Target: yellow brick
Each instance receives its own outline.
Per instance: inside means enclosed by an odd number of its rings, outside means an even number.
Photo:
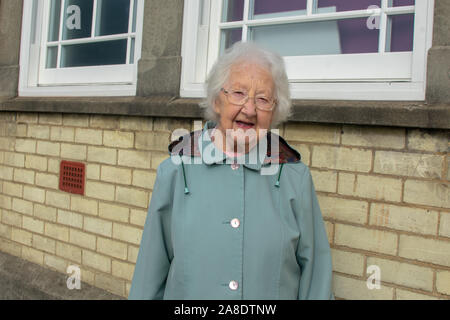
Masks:
[[[407,287],[429,291],[432,291],[433,285],[433,269],[417,266],[411,264],[398,262],[384,259],[368,257],[367,266],[374,265],[380,267],[381,277],[381,281],[395,284]]]
[[[405,130],[403,129],[380,127],[356,126],[343,125],[342,144],[345,145],[369,147],[381,148],[402,149],[405,147]]]
[[[88,161],[91,162],[96,162],[108,164],[116,164],[117,160],[117,153],[116,149],[107,148],[99,147],[88,146]]]
[[[0,137],[0,149],[5,150],[13,151],[14,149],[14,140],[13,138],[5,137]],[[18,151],[17,148],[16,151]]]
[[[36,173],[36,185],[52,189],[58,190],[59,186],[59,179],[57,175],[51,174],[41,173],[37,172],[39,173]]]
[[[136,132],[136,149],[146,150],[163,151],[167,151],[168,146],[170,142],[170,133],[152,132]]]
[[[42,252],[29,247],[23,246],[22,249],[22,258],[28,261],[41,265],[43,265],[44,258],[44,254]]]
[[[133,224],[140,226],[144,226],[147,215],[147,210],[130,209],[130,223]]]
[[[0,238],[0,251],[3,252],[19,257],[21,256],[21,251],[22,245],[16,243],[16,242],[5,239]]]
[[[137,151],[123,150],[119,150],[118,153],[118,164],[124,166],[136,168],[149,169],[150,167],[151,152]]]
[[[111,260],[110,258],[87,250],[83,250],[82,253],[82,264],[104,272],[110,273],[111,271]]]
[[[70,237],[69,242],[78,246],[80,246],[84,248],[95,250],[96,248],[96,237],[93,235],[74,229],[70,229]]]
[[[128,222],[129,214],[129,208],[115,205],[106,203],[99,202],[99,217],[104,218],[109,220],[113,220],[121,222]]]
[[[153,129],[153,118],[149,117],[137,116],[121,116],[120,119],[120,129],[123,129],[137,131],[152,131]]]
[[[79,114],[63,114],[63,126],[69,126],[84,127],[88,127],[89,123],[89,115]]]
[[[54,113],[40,113],[39,116],[39,123],[42,124],[46,124],[61,125],[62,123],[62,114]]]
[[[153,189],[154,184],[156,179],[156,172],[150,171],[133,170],[133,185],[136,186],[149,189]]]
[[[100,165],[94,164],[87,164],[86,169],[86,178],[88,179],[95,180],[99,180],[100,178]]]
[[[31,216],[33,215],[33,203],[29,201],[24,200],[15,198],[13,198],[12,205],[12,209],[17,212],[18,212]]]
[[[36,151],[36,142],[35,140],[25,139],[16,139],[15,148],[15,150],[19,152],[30,153],[35,153]]]
[[[147,208],[149,204],[149,196],[148,192],[142,191],[136,189],[117,186],[116,189],[116,201],[134,206],[143,207],[143,208]]]
[[[13,212],[5,210],[2,210],[2,217],[1,222],[4,224],[19,227],[17,228],[21,228],[22,226],[22,222],[23,216],[24,215]]]
[[[56,222],[57,218],[57,212],[55,208],[50,207],[43,205],[38,204],[34,204],[34,216],[40,219],[49,221],[54,222]]]
[[[339,245],[376,252],[395,255],[397,250],[397,234],[390,232],[363,228],[340,224],[335,224],[335,243]]]
[[[422,234],[436,234],[438,219],[438,212],[436,211],[415,208],[403,207],[379,203],[372,203],[370,215],[370,224],[373,225],[385,227]]]
[[[16,129],[15,136],[17,137],[21,137],[25,138],[27,135],[27,125],[25,124],[18,124],[16,125]]]
[[[34,184],[34,182],[35,172],[31,170],[21,169],[14,168],[14,175],[13,179],[14,181],[28,184]]]
[[[25,168],[38,170],[39,171],[46,171],[47,169],[47,158],[45,157],[30,155],[26,155],[25,160]]]
[[[31,123],[28,127],[28,137],[37,139],[41,139],[45,140],[49,139],[50,135],[50,130],[49,126],[41,125],[31,125]]]
[[[4,224],[0,223],[0,238],[12,239],[11,238],[12,230],[11,226]],[[1,218],[1,214],[0,216]]]
[[[392,300],[393,298],[394,289],[381,284],[379,289],[372,289],[372,290],[368,288],[366,280],[359,280],[338,275],[334,275],[333,280],[333,285],[335,297],[340,298],[351,300]]]
[[[440,221],[439,234],[440,236],[449,237],[450,239],[450,213],[441,212]]]
[[[98,237],[97,242],[97,251],[100,253],[113,257],[124,260],[128,259],[127,258],[127,245],[121,242],[116,241],[109,239]]]
[[[130,245],[128,247],[128,261],[133,262],[131,263],[136,263],[139,250],[139,247],[135,247]]]
[[[407,179],[405,183],[404,190],[404,201],[406,202],[425,205],[433,206],[441,208],[450,208],[450,183],[446,183],[430,181],[411,180]]]
[[[326,229],[327,237],[329,244],[333,244],[334,242],[334,225],[333,223],[328,221],[324,221],[325,229]]]
[[[118,224],[119,223],[114,223],[113,230],[113,238],[127,242],[139,245],[141,240],[142,234],[142,229],[137,228],[126,225]]]
[[[285,135],[284,135],[287,140],[292,140],[299,141],[320,143],[337,144],[339,143],[340,135],[340,130],[339,126],[333,125],[322,125],[310,124],[290,123],[285,125]]]
[[[289,145],[299,152],[301,157],[301,161],[308,166],[310,165],[310,158],[311,154],[312,146],[311,146],[304,144],[288,141]]]
[[[37,153],[39,154],[51,156],[59,157],[60,153],[60,145],[59,143],[43,141],[38,141],[37,144]]]
[[[70,127],[52,127],[51,129],[50,138],[53,141],[55,141],[74,142],[74,139],[75,129]]]
[[[56,244],[55,240],[35,234],[33,234],[33,248],[54,254],[55,252],[55,248]]]
[[[408,149],[412,150],[416,150],[434,152],[448,152],[448,132],[442,131],[415,129],[416,130],[409,130],[407,135],[408,141]]]
[[[364,272],[364,256],[360,254],[343,251],[341,250],[333,249],[331,250],[333,270],[338,272],[360,276],[363,276]]]
[[[135,265],[128,263],[127,263],[114,260],[112,262],[112,275],[116,277],[131,281],[133,277],[133,276]]]
[[[60,160],[58,159],[48,159],[48,172],[53,173],[59,174],[60,168]]]
[[[16,196],[14,197],[19,197],[21,198],[23,194],[23,187],[22,185],[6,181],[4,181],[3,184],[3,192],[5,195]]]
[[[131,288],[131,284],[130,282],[126,282],[126,291],[125,296],[128,297],[129,295],[130,290]]]
[[[133,148],[134,144],[134,133],[130,132],[125,132],[116,130],[114,131],[106,131],[105,129],[104,133],[104,137],[103,144],[106,146],[117,148]]]
[[[34,202],[44,203],[45,199],[45,191],[42,189],[29,186],[24,186],[23,193],[23,198]]]
[[[161,163],[162,162],[169,157],[167,153],[163,153],[153,152],[151,154],[151,168],[156,170]]]
[[[438,179],[442,176],[443,157],[439,156],[423,154],[416,154],[396,152],[380,151],[376,151],[375,156],[374,172],[384,174],[408,176],[415,177],[434,178]]]
[[[125,285],[125,281],[124,280],[120,280],[116,278],[109,275],[103,274],[97,274],[95,278],[95,286],[103,289],[107,291],[120,296],[124,296]]]
[[[335,197],[318,195],[318,200],[324,217],[345,221],[357,223],[361,224],[365,224],[367,219],[368,206],[367,202],[363,201],[344,199]]]
[[[81,229],[83,224],[83,217],[82,215],[67,211],[59,209],[58,208],[57,222],[64,225],[79,228]]]
[[[71,198],[71,210],[78,212],[85,213],[91,215],[97,215],[98,211],[98,209],[97,200],[93,200],[87,199],[81,196],[76,195],[72,195]]]
[[[421,294],[414,292],[409,291],[396,288],[396,300],[438,300],[438,298],[427,295]]]
[[[0,164],[0,179],[5,180],[13,180],[13,175],[14,169],[10,167],[1,166]]]
[[[114,186],[110,184],[97,182],[93,181],[87,181],[85,187],[85,194],[86,196],[98,199],[111,201],[114,200],[115,187]]]
[[[61,226],[56,224],[48,223],[48,221],[45,225],[45,234],[50,237],[55,238],[55,239],[68,242],[69,240],[69,228],[64,226]]]
[[[313,178],[314,186],[316,190],[316,191],[329,192],[335,193],[337,188],[337,173],[332,171],[327,171],[311,170],[311,173]]]
[[[4,152],[3,164],[14,167],[23,168],[25,165],[25,156],[22,154],[11,152]]]
[[[11,202],[12,203],[11,197],[0,194],[0,208],[1,208],[9,210],[12,208]]]
[[[439,293],[445,294],[450,296],[450,272],[448,271],[443,271],[439,270],[436,274],[436,288]],[[113,271],[114,269],[114,264],[113,266]]]
[[[112,223],[108,221],[106,221],[102,219],[93,218],[89,217],[85,217],[84,220],[84,230],[87,231],[109,237],[111,237],[112,233]]]
[[[179,129],[184,129],[189,132],[191,131],[192,127],[192,121],[187,120],[183,119],[167,118],[154,118],[153,123],[153,129],[154,131],[158,131],[172,133],[174,130]]]
[[[37,123],[38,121],[38,113],[18,113],[17,122],[20,123]]]
[[[82,250],[74,246],[64,243],[60,242],[56,242],[56,254],[59,256],[78,263],[81,263]]]
[[[46,254],[44,256],[44,265],[45,265],[50,268],[58,271],[61,273],[66,273],[67,267],[67,261],[59,257],[54,256]]]
[[[446,241],[430,239],[412,236],[404,235],[400,235],[399,256],[410,259],[422,261],[445,266],[450,266],[450,242]]]
[[[59,208],[65,209],[69,209],[70,207],[70,195],[65,193],[60,192],[46,191],[46,200],[45,204]]]
[[[32,241],[33,235],[32,233],[24,230],[18,229],[13,227],[11,230],[11,240],[12,240],[19,243],[30,246],[32,245]]]
[[[61,146],[61,157],[64,158],[71,160],[79,160],[83,161],[86,160],[87,154],[87,147],[85,146],[78,145],[74,145],[62,143]]]
[[[30,217],[24,216],[23,219],[23,229],[37,233],[43,234],[44,232],[44,222],[41,221],[37,219]]]
[[[82,129],[79,128],[75,129],[75,142],[78,143],[88,144],[95,145],[101,145],[103,140],[102,134],[102,130],[90,129]]]
[[[99,115],[91,115],[90,118],[90,126],[94,128],[109,129],[118,129],[119,127],[119,116]]]
[[[402,183],[400,179],[361,175],[356,175],[344,173],[339,173],[338,193],[346,195],[379,200],[397,201],[398,203],[401,199],[401,195]]]
[[[369,172],[371,168],[372,156],[372,151],[352,148],[321,146],[313,146],[312,165],[314,167],[361,172]]]
[[[91,285],[93,286],[94,285],[95,273],[89,270],[83,266],[80,266],[80,272],[81,270],[80,277],[81,281]]]
[[[130,185],[131,183],[131,169],[120,168],[109,166],[105,166],[104,164],[101,168],[101,180],[114,183]]]

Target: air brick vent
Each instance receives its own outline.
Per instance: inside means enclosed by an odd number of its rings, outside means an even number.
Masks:
[[[60,168],[60,179],[59,186],[60,190],[65,191],[71,193],[84,195],[85,183],[85,164],[76,162],[65,161],[61,161]]]

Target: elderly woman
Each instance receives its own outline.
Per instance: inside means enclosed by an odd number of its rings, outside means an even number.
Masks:
[[[129,295],[131,299],[333,299],[331,288],[332,272],[330,250],[310,171],[301,160],[300,154],[292,148],[280,137],[270,130],[287,119],[291,107],[288,82],[282,58],[278,55],[248,43],[237,43],[216,62],[207,81],[207,98],[203,104],[207,120],[205,128],[184,136],[169,146],[170,157],[159,166]]]

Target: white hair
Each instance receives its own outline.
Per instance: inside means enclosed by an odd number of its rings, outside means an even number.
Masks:
[[[286,72],[283,58],[278,54],[262,48],[253,43],[245,42],[237,42],[230,48],[216,61],[209,74],[206,83],[206,89],[207,97],[199,104],[204,110],[204,116],[206,120],[211,120],[218,122],[221,116],[214,111],[214,104],[224,84],[228,81],[230,70],[232,66],[239,63],[248,62],[263,67],[271,74],[275,88],[274,97],[277,101],[274,109],[271,127],[275,127],[286,120],[291,114],[292,107],[290,98],[289,83]]]

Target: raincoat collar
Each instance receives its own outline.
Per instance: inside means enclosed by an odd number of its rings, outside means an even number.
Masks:
[[[268,132],[266,148],[265,152],[259,154],[260,144],[251,149],[250,152],[239,158],[229,156],[217,148],[211,139],[210,135],[217,123],[208,120],[202,130],[194,131],[187,135],[181,137],[177,140],[173,141],[168,147],[170,155],[175,155],[195,157],[201,157],[203,162],[208,165],[217,164],[226,164],[239,163],[252,170],[260,170],[262,166],[273,164],[281,164],[295,162],[299,162],[301,158],[300,154],[287,143],[284,139],[272,132]],[[278,148],[275,147],[278,142]],[[273,148],[271,144],[275,144]]]

